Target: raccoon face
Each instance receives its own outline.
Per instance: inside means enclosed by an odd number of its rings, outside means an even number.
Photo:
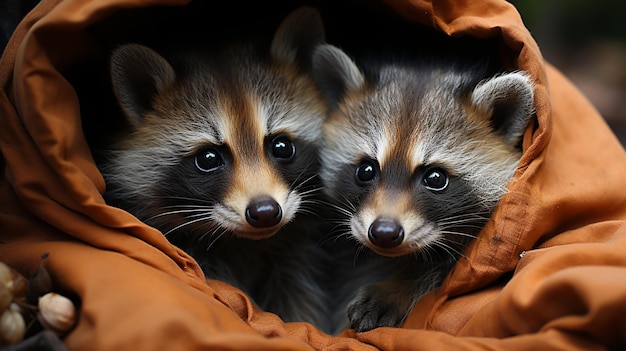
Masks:
[[[239,47],[222,55],[184,57],[182,68],[176,71],[164,57],[144,46],[129,44],[116,49],[111,59],[112,77],[115,93],[134,130],[111,154],[110,161],[102,167],[109,189],[106,195],[110,202],[129,211],[167,234],[179,232],[201,236],[220,236],[229,231],[239,237],[259,239],[271,236],[296,216],[319,188],[316,177],[319,164],[316,143],[321,134],[326,107],[312,79],[302,72],[302,65],[296,58],[324,39],[317,13],[306,9],[293,14],[283,21],[276,34],[268,58],[248,48]],[[302,21],[317,25],[304,36],[297,33]]]
[[[323,45],[314,54],[314,74],[327,99],[334,108],[325,125],[321,177],[330,196],[336,199],[341,212],[347,215],[347,226],[354,238],[377,253],[386,256],[396,256],[419,253],[429,256],[436,250],[458,258],[461,249],[485,224],[515,171],[520,155],[517,145],[532,115],[533,98],[530,80],[522,73],[511,73],[484,80],[474,72],[465,72],[446,67],[389,64],[373,68],[374,78],[366,77],[342,51],[329,45]]]

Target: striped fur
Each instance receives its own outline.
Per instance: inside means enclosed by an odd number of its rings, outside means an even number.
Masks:
[[[330,45],[322,45],[313,54],[314,75],[333,109],[325,125],[324,145],[321,151],[322,164],[321,177],[341,216],[340,225],[349,239],[347,243],[337,242],[338,260],[333,266],[343,267],[344,273],[338,280],[338,311],[347,308],[351,326],[362,332],[380,326],[399,326],[415,302],[424,294],[438,286],[463,253],[464,248],[486,223],[495,206],[506,191],[507,184],[515,172],[521,154],[518,145],[533,113],[533,87],[528,77],[520,71],[489,77],[475,64],[462,65],[442,60],[424,60],[382,59],[355,63],[341,50]],[[336,324],[345,317],[336,315]],[[347,283],[351,276],[358,278]]]
[[[142,220],[162,231],[167,238],[197,259],[208,278],[223,280],[241,288],[263,309],[276,313],[286,321],[309,321],[323,329],[326,325],[326,301],[319,283],[326,257],[316,244],[321,231],[315,215],[320,187],[317,175],[319,164],[317,147],[327,106],[307,70],[313,48],[324,41],[324,32],[318,12],[308,7],[295,11],[282,22],[275,35],[268,53],[249,45],[237,45],[208,53],[188,51],[166,58],[153,50],[137,44],[128,44],[116,49],[111,58],[111,72],[114,90],[121,106],[133,127],[133,132],[121,138],[101,168],[107,181],[108,190],[105,195],[109,203],[127,210]],[[277,212],[268,217],[268,208]]]

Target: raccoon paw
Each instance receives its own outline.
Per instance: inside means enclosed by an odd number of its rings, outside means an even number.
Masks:
[[[381,327],[393,327],[399,325],[404,319],[407,313],[411,303],[405,297],[397,296],[393,293],[390,294],[388,289],[381,285],[376,284],[362,288],[358,294],[350,303],[347,310],[350,326],[358,332],[362,332]]]

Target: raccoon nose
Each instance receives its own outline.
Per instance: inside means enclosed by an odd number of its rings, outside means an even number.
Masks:
[[[252,200],[248,205],[245,213],[246,221],[255,228],[269,228],[279,223],[282,217],[282,210],[279,204],[271,197],[261,197]]]
[[[382,248],[394,248],[401,244],[404,236],[404,229],[394,220],[384,219],[378,218],[369,226],[368,237],[371,243]]]

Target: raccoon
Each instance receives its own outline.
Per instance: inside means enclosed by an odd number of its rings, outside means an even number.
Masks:
[[[464,249],[486,223],[516,170],[521,154],[520,140],[534,113],[533,82],[523,71],[491,74],[486,60],[464,63],[436,58],[377,57],[356,62],[342,50],[326,43],[315,50],[313,58],[313,73],[331,108],[324,130],[320,177],[340,216],[347,242],[337,241],[334,265],[339,273],[335,308],[343,313],[334,316],[335,324],[345,320],[346,309],[350,327],[360,332],[383,326],[399,326],[412,307],[423,295],[439,286],[463,254]]]
[[[104,197],[110,204],[128,211],[144,222],[160,230],[170,241],[190,254],[198,261],[207,278],[225,281],[243,290],[263,309],[277,314],[286,321],[308,321],[321,328],[327,325],[325,308],[327,304],[320,283],[326,254],[316,245],[321,231],[315,212],[320,192],[318,142],[326,112],[326,105],[309,72],[313,48],[324,42],[324,31],[318,11],[304,6],[283,19],[272,39],[270,48],[260,49],[253,43],[238,43],[219,49],[178,51],[167,58],[151,48],[138,44],[125,44],[115,49],[110,59],[112,86],[121,108],[132,126],[132,132],[122,137],[109,152],[101,169],[108,187]]]

